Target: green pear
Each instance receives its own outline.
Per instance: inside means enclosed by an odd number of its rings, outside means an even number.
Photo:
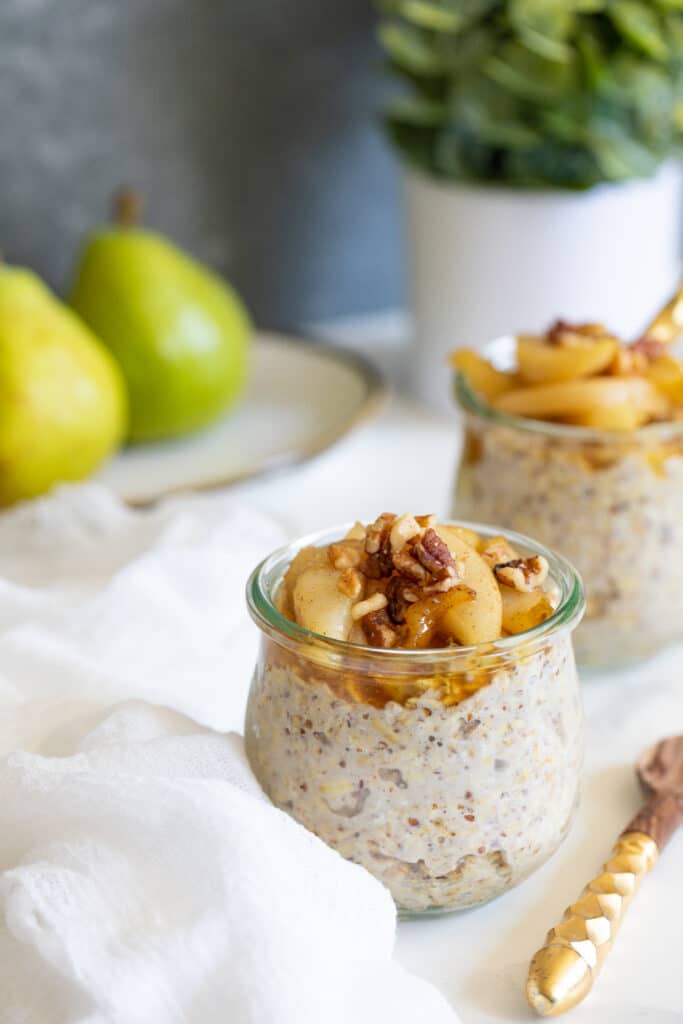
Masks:
[[[86,244],[70,300],[74,309],[111,350],[122,370],[128,387],[130,406],[129,438],[136,442],[182,435],[207,425],[238,399],[245,385],[251,325],[247,312],[234,291],[224,281],[156,233],[125,223],[98,230]]]
[[[109,352],[71,310],[59,302],[38,277],[28,270],[1,265],[0,270],[0,506],[44,493],[57,482],[79,480],[89,475],[120,443],[125,435],[127,403],[123,378]]]

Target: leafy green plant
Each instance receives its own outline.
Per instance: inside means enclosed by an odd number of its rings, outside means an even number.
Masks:
[[[442,178],[506,183],[511,185],[586,188],[600,182],[647,176],[678,147],[683,137],[683,0],[378,0],[381,14],[380,39],[390,67],[407,87],[387,110],[387,125],[395,144],[408,161]]]

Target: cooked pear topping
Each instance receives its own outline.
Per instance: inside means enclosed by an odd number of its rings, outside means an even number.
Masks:
[[[384,513],[366,528],[357,523],[345,538],[324,548],[308,547],[299,552],[288,568],[277,596],[278,609],[293,621],[321,635],[374,647],[417,649],[476,645],[533,628],[552,615],[556,602],[544,588],[549,566],[541,556],[522,557],[504,537],[483,538],[467,527],[437,523],[435,516],[396,515]]]
[[[515,372],[504,372],[491,365],[478,353],[464,349],[453,354],[451,362],[468,381],[472,389],[494,407],[507,414],[609,431],[632,431],[649,423],[680,419],[683,414],[683,362],[672,355],[660,341],[646,337],[632,344],[624,344],[599,324],[572,324],[558,320],[543,336],[521,334],[516,340],[517,368]]]

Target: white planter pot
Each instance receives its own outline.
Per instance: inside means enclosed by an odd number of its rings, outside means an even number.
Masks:
[[[543,330],[558,316],[571,321],[597,320],[626,337],[636,337],[659,306],[674,292],[681,270],[682,187],[680,165],[669,162],[653,179],[597,187],[587,192],[523,191],[490,186],[443,184],[413,171],[405,171],[405,186],[416,340],[413,381],[416,393],[438,409],[450,408],[450,375],[446,368],[447,353],[458,346],[476,346],[499,335],[525,330]]]

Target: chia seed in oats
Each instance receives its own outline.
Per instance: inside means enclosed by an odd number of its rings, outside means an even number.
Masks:
[[[500,666],[488,683],[460,704],[445,707],[433,690],[403,706],[393,700],[381,708],[346,701],[309,676],[299,678],[293,669],[266,663],[252,685],[246,728],[247,753],[257,778],[270,798],[340,853],[367,868],[390,889],[398,906],[412,912],[471,906],[493,898],[522,880],[554,852],[569,828],[577,799],[582,747],[582,714],[569,636],[507,668]]]
[[[502,523],[505,527],[533,535],[571,561],[582,575],[587,593],[587,613],[574,638],[579,663],[606,665],[642,659],[683,638],[683,442],[677,445],[642,436],[609,439],[601,443],[558,437],[550,431],[516,429],[468,416],[468,434],[456,490],[455,505],[458,515]]]

